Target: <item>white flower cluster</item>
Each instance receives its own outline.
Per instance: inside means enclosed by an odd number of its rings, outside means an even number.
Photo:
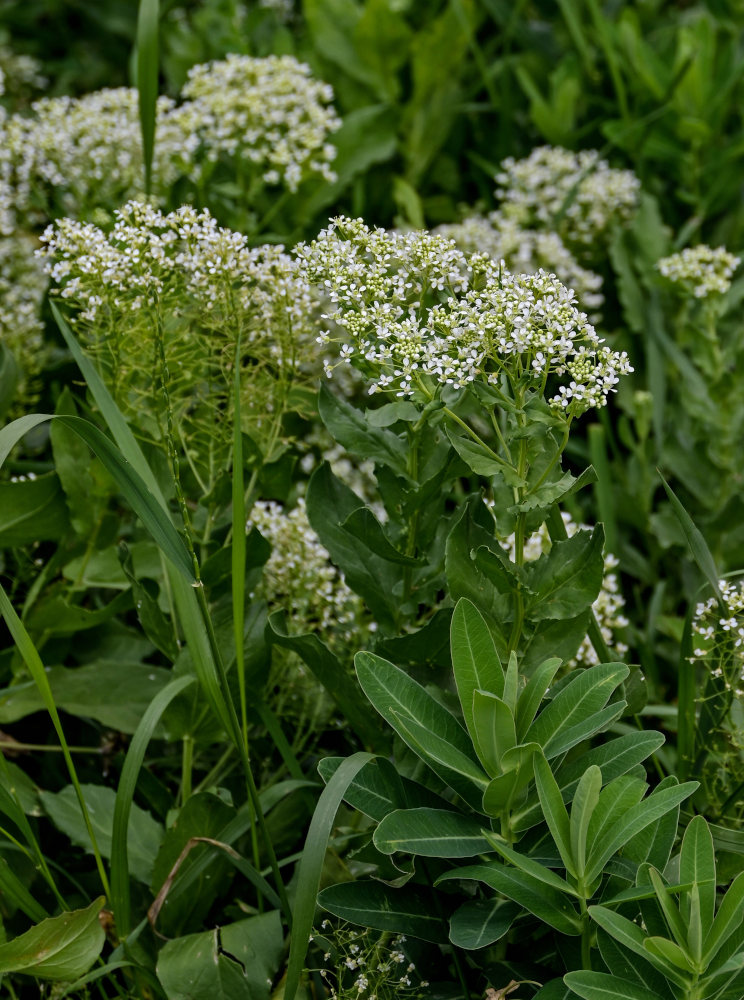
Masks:
[[[335,960],[333,969],[325,968],[319,970],[330,992],[330,1000],[397,1000],[402,997],[411,1000],[423,1000],[430,984],[425,980],[414,981],[417,976],[415,963],[409,961],[404,952],[406,937],[402,933],[387,941],[385,937],[379,939],[371,929],[352,930],[344,922],[335,928],[327,919],[321,925],[323,934],[310,939],[330,945],[333,950],[325,953],[324,961]],[[355,974],[349,978],[347,969]]]
[[[726,609],[724,614],[715,596],[697,604],[692,624],[692,639],[694,646],[692,659],[700,661],[710,668],[713,677],[723,680],[726,687],[738,698],[744,698],[744,589],[742,583],[734,584],[725,580],[719,580],[719,589]]]
[[[558,147],[535,147],[528,157],[520,160],[509,157],[502,162],[500,172],[496,175],[497,193],[502,200],[501,212],[527,228],[547,228],[558,232],[568,243],[587,249],[615,223],[626,221],[634,212],[639,201],[640,181],[631,171],[614,169],[593,150],[574,152]]]
[[[295,507],[288,511],[279,503],[272,501],[259,501],[254,504],[247,523],[247,529],[256,527],[273,549],[264,569],[260,595],[274,608],[283,608],[292,614],[293,627],[298,631],[318,630],[326,640],[334,636],[350,643],[358,632],[362,605],[345,582],[342,575],[332,564],[327,550],[323,547],[308,520],[304,499],[300,498]]]
[[[621,613],[626,603],[620,591],[619,584],[615,570],[618,564],[617,557],[607,552],[604,556],[604,574],[600,592],[592,607],[605,643],[621,656],[627,652],[627,645],[618,639],[617,633],[628,626],[629,620]],[[527,538],[524,545],[524,557],[526,561],[535,561],[550,550],[551,542],[546,526],[544,525]],[[599,661],[597,655],[588,637],[585,636],[571,665],[590,666],[596,665]],[[561,513],[568,537],[572,537],[578,530],[591,530],[588,525],[576,523],[566,511]],[[504,541],[513,560],[515,555],[515,538],[513,534]]]
[[[478,215],[467,217],[461,223],[438,226],[437,232],[453,240],[466,252],[486,254],[495,261],[503,260],[508,268],[514,273],[534,273],[541,269],[554,273],[560,281],[575,292],[578,300],[588,310],[598,309],[603,303],[601,276],[581,266],[557,233],[548,230],[524,229],[516,219],[493,211],[486,216]]]
[[[484,255],[465,255],[451,239],[427,232],[397,233],[368,228],[361,219],[336,218],[312,243],[299,246],[296,252],[310,281],[319,285],[336,308],[323,318],[331,320],[348,338],[341,350],[341,361],[354,362],[373,380],[369,392],[391,391],[406,397],[423,388],[428,396],[438,384],[462,388],[477,380],[497,382],[504,371],[511,380],[535,382],[544,391],[549,375],[563,380],[549,403],[574,415],[603,405],[622,374],[632,371],[626,354],[614,352],[604,345],[585,315],[577,307],[575,297],[554,275],[541,271],[533,275],[513,275]],[[319,341],[330,342],[331,331],[323,332]]]
[[[160,302],[170,301],[180,313],[196,314],[200,323],[216,332],[239,328],[253,344],[259,337],[267,342],[276,361],[294,366],[299,360],[293,351],[282,353],[288,327],[299,333],[312,307],[311,291],[294,261],[278,246],[269,245],[252,248],[244,235],[219,226],[207,210],[200,212],[187,205],[167,214],[144,202],[130,201],[115,213],[114,226],[108,233],[92,224],[65,218],[48,227],[42,237],[45,266],[62,297],[72,301],[81,311],[81,318],[103,330],[119,317],[137,313]]]
[[[0,47],[0,97],[10,98],[12,102],[21,99],[26,99],[31,92],[39,90],[46,86],[48,81],[41,73],[41,64],[34,58],[24,54],[17,53],[3,43]]]
[[[661,274],[674,283],[681,285],[699,299],[715,294],[725,294],[730,287],[732,275],[740,262],[740,258],[733,255],[722,246],[715,248],[703,244],[693,247],[688,247],[679,252],[661,259],[656,265]]]
[[[192,67],[182,91],[185,102],[173,113],[183,133],[198,137],[205,149],[207,160],[215,161],[223,154],[255,165],[265,183],[273,185],[283,183],[293,192],[305,177],[315,173],[330,181],[336,178],[330,166],[337,150],[328,141],[329,135],[340,127],[341,122],[331,105],[333,92],[330,86],[313,78],[309,67],[290,56],[269,56],[261,59],[232,53],[224,60]]]
[[[114,206],[142,191],[143,183],[143,162],[137,91],[131,87],[101,90],[78,98],[67,97],[45,98],[33,103],[31,116],[13,115],[7,119],[0,140],[6,180],[11,186],[18,215],[35,224],[43,222],[56,203],[63,212],[75,216],[86,215],[95,206]],[[177,177],[188,169],[199,141],[195,135],[182,131],[180,121],[172,113],[175,104],[166,96],[158,99],[153,176],[164,193]]]

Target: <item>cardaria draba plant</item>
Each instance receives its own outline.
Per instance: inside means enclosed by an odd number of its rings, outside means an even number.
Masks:
[[[621,375],[631,370],[628,358],[607,348],[576,304],[573,294],[551,274],[514,275],[484,255],[465,255],[452,240],[426,233],[397,234],[367,227],[362,221],[341,218],[297,253],[310,280],[323,286],[335,308],[327,317],[347,335],[341,358],[356,365],[371,379],[370,393],[391,390],[397,395],[432,400],[446,385],[460,390],[474,383],[497,386],[506,378],[516,396],[533,387],[543,393],[552,376],[557,382],[549,403],[574,417],[591,407],[603,406]]]
[[[219,226],[210,214],[185,206],[168,215],[142,202],[130,202],[116,213],[113,227],[108,231],[64,218],[45,232],[43,254],[57,294],[75,309],[72,320],[85,346],[96,356],[118,404],[145,436],[162,445],[170,408],[179,443],[204,489],[208,488],[230,459],[232,374],[237,361],[241,369],[244,427],[266,457],[276,448],[291,387],[303,378],[311,304],[309,288],[292,260],[277,246],[250,247],[245,236]],[[235,358],[239,339],[242,353]]]
[[[741,260],[722,246],[715,248],[702,244],[694,247],[688,247],[679,252],[663,258],[657,262],[658,271],[672,283],[691,293],[697,299],[707,298],[715,293],[724,294],[730,287],[733,274]]]

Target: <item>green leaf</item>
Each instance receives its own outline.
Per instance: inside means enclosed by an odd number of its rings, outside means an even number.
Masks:
[[[496,695],[476,689],[473,693],[473,742],[479,757],[489,776],[495,777],[503,770],[501,762],[503,755],[514,748],[517,742],[514,718],[512,712],[506,703]]]
[[[504,672],[493,639],[486,623],[477,608],[467,598],[461,598],[456,605],[451,621],[451,638],[452,660],[456,686],[465,721],[470,733],[474,737],[473,718],[473,693],[477,689],[499,696],[503,694]]]
[[[58,916],[46,919],[6,944],[0,945],[0,975],[13,972],[21,972],[49,980],[67,980],[76,978],[87,972],[101,952],[105,939],[105,933],[98,918],[106,898],[101,896],[84,909],[62,913]]]
[[[615,662],[595,666],[577,673],[544,708],[527,732],[526,738],[541,745],[549,759],[563,752],[594,733],[604,720],[603,710],[613,692],[629,673],[627,666]],[[618,708],[617,715],[622,713],[623,702],[610,707],[610,719]]]
[[[378,850],[385,854],[391,854],[398,851],[429,857],[451,858],[472,857],[490,851],[489,843],[482,834],[482,821],[473,817],[443,809],[420,808],[416,809],[398,809],[385,816],[374,832],[373,841]]]
[[[360,771],[371,758],[370,754],[358,752],[343,762],[330,780],[321,794],[310,824],[296,876],[296,891],[293,911],[292,932],[283,1000],[295,1000],[305,960],[314,918],[323,866],[329,838],[338,809],[349,785]]]
[[[658,473],[673,509],[688,542],[692,554],[695,561],[708,582],[719,603],[723,606],[723,601],[719,587],[719,575],[713,557],[703,536],[681,502],[662,475]]]
[[[626,812],[613,829],[603,841],[594,845],[588,860],[586,879],[589,883],[595,880],[602,871],[606,863],[624,844],[641,830],[672,809],[691,795],[700,786],[697,781],[683,783],[678,786],[657,790]]]
[[[335,477],[327,463],[323,463],[312,475],[307,488],[307,513],[311,524],[336,565],[341,569],[349,586],[361,596],[379,622],[394,626],[399,610],[400,600],[394,596],[395,586],[399,579],[399,570],[392,563],[376,554],[373,550],[360,543],[358,538],[343,525],[349,515],[364,505],[358,496]]]
[[[130,860],[129,831],[133,800],[140,772],[148,744],[159,723],[163,713],[177,695],[194,683],[195,677],[188,676],[172,680],[150,700],[150,704],[144,709],[127,752],[118,783],[111,827],[111,900],[115,911],[118,931],[123,937],[130,931],[130,889],[129,882]],[[148,858],[145,866],[148,870],[155,860],[154,856]]]
[[[527,786],[532,779],[534,773],[533,766],[534,755],[542,751],[537,743],[521,744],[506,752],[500,761],[504,773],[492,779],[483,794],[482,811],[493,817],[500,816],[505,809],[513,806],[519,795]],[[538,813],[540,806],[536,806]]]
[[[686,952],[675,942],[663,937],[652,937],[644,939],[644,946],[649,953],[674,964],[678,968],[684,972],[689,973],[694,972],[694,964],[691,958],[687,956]]]
[[[470,900],[457,909],[450,919],[449,939],[455,946],[468,950],[475,950],[487,947],[503,937],[507,932],[522,909],[512,901],[497,900]]]
[[[360,507],[351,512],[342,523],[341,527],[348,532],[356,537],[362,545],[374,552],[382,559],[395,564],[407,566],[421,566],[421,560],[400,553],[389,540],[382,526],[370,509],[366,507]]]
[[[676,967],[663,956],[649,952],[644,945],[646,938],[645,934],[636,924],[624,917],[602,906],[589,906],[588,911],[592,919],[618,942],[633,953],[650,962],[653,966],[678,985],[685,985],[687,980]]]
[[[523,740],[533,722],[539,708],[562,663],[561,659],[556,656],[543,662],[529,679],[518,699],[516,716],[517,726],[516,734],[519,741]]]
[[[493,848],[505,859],[521,871],[543,883],[563,893],[575,897],[576,893],[566,881],[556,874],[550,868],[531,858],[518,852],[507,845],[502,839],[495,835],[487,835],[487,839]]]
[[[158,87],[159,58],[158,47],[159,0],[140,0],[137,27],[137,81],[144,167],[144,193],[149,196],[151,192],[152,170],[155,139]]]
[[[149,884],[155,859],[164,835],[163,827],[146,811],[132,803],[127,830],[127,843],[131,874],[141,882]],[[87,850],[91,849],[90,839],[82,818],[74,790],[70,785],[57,793],[40,791],[40,799],[44,810],[56,827],[68,836],[73,842]],[[113,822],[116,794],[113,789],[99,785],[86,784],[81,786],[101,854],[105,857],[111,857]]]
[[[648,873],[658,902],[668,927],[676,940],[678,948],[682,950],[685,955],[683,968],[689,966],[691,961],[687,953],[687,927],[674,900],[668,891],[659,873],[651,867]],[[679,964],[676,960],[674,964]]]
[[[570,820],[561,796],[560,790],[549,764],[543,755],[538,754],[534,762],[536,787],[545,819],[551,834],[560,854],[566,869],[574,878],[578,877],[577,860],[572,850]]]
[[[410,779],[400,776],[392,763],[381,756],[366,764],[349,785],[344,797],[346,802],[374,820],[378,822],[395,809],[424,807],[445,808],[448,803],[433,792]],[[343,761],[343,757],[328,757],[318,763],[318,771],[326,784]]]
[[[169,682],[169,672],[162,668],[140,663],[99,661],[75,668],[55,667],[45,672],[57,707],[74,716],[95,719],[106,726],[123,733],[133,733],[154,696]],[[0,690],[0,722],[6,723],[15,721],[45,708],[45,699],[33,681]]]
[[[7,345],[0,343],[0,420],[3,420],[15,396],[19,373],[19,367]]]
[[[378,882],[358,881],[351,883],[343,883],[326,888],[319,895],[318,902],[325,909],[344,920],[377,930],[406,934],[428,942],[439,943],[447,941],[447,926],[439,912],[434,894],[429,890],[411,884],[395,889]]]
[[[318,398],[318,410],[321,418],[335,441],[350,453],[387,465],[398,475],[408,478],[406,465],[407,451],[404,441],[395,432],[368,423],[364,412],[357,409],[344,400],[334,395],[325,383],[321,383]]]
[[[532,620],[572,618],[590,606],[597,597],[601,588],[604,571],[603,551],[604,537],[602,528],[599,524],[593,532],[579,531],[568,540],[554,542],[548,554],[542,556],[534,563],[528,565],[528,583],[534,595],[530,597],[527,612]]]
[[[577,786],[572,803],[570,821],[570,836],[571,854],[575,864],[578,876],[582,878],[586,865],[587,836],[591,818],[598,802],[602,783],[602,772],[596,765],[591,765],[585,772]]]
[[[695,816],[688,825],[684,833],[680,854],[679,880],[683,883],[691,883],[698,888],[700,910],[699,915],[703,928],[710,929],[714,919],[716,894],[716,862],[712,835],[705,819],[701,816]]]
[[[524,482],[520,482],[515,472],[504,460],[470,438],[457,435],[448,428],[447,435],[453,447],[460,457],[471,470],[478,475],[489,477],[503,473],[506,468],[512,475],[508,481],[510,485],[524,485]]]
[[[563,894],[540,880],[520,870],[499,864],[486,865],[482,864],[451,870],[438,878],[437,885],[445,881],[458,879],[479,881],[517,903],[561,933],[577,937],[581,932],[581,923],[577,913]]]
[[[380,732],[380,728],[375,719],[370,717],[368,707],[347,669],[343,667],[335,655],[321,640],[316,633],[293,635],[287,633],[285,612],[276,612],[268,618],[272,642],[297,654],[333,699],[343,713],[348,723],[366,745],[383,750],[390,744],[386,734]]]
[[[269,1000],[272,981],[278,970],[283,948],[283,936],[279,911],[272,911],[202,933],[189,935],[168,941],[158,954],[157,976],[169,1000]]]
[[[585,1000],[658,1000],[657,994],[635,983],[604,973],[585,971],[569,972],[564,977],[564,981],[574,993]]]
[[[664,871],[669,860],[677,835],[679,823],[679,809],[672,809],[629,841],[623,849],[623,855],[636,863],[648,863],[660,871]],[[679,784],[675,775],[667,775],[656,787],[660,789]]]
[[[37,541],[63,539],[70,533],[70,524],[67,507],[57,473],[49,473],[30,480],[0,483],[0,549],[26,545]]]
[[[709,930],[703,944],[703,962],[707,967],[711,966],[718,953],[731,936],[741,925],[744,920],[744,872],[741,872],[734,880],[722,900],[712,925]]]

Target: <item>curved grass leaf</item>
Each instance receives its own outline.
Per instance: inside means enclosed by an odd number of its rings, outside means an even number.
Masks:
[[[283,1000],[294,1000],[299,984],[311,933],[322,869],[328,842],[337,811],[344,797],[347,788],[359,772],[372,758],[368,753],[358,752],[343,762],[328,783],[321,795],[311,821],[297,873],[297,884],[293,914],[291,942]]]
[[[125,938],[130,929],[128,838],[129,821],[135,790],[147,747],[164,711],[177,695],[194,682],[195,677],[187,676],[173,680],[154,697],[144,714],[129,746],[119,780],[113,814],[111,850],[111,898],[116,917],[118,934]]]
[[[708,582],[719,603],[723,608],[723,601],[719,586],[719,575],[713,557],[703,536],[681,502],[659,471],[659,475],[674,512],[684,533],[694,559],[696,563]]]
[[[159,0],[140,0],[137,27],[137,81],[144,167],[144,186],[146,195],[150,196],[152,184],[152,167],[154,152],[158,88],[158,42]]]
[[[344,797],[346,802],[379,823],[386,816],[395,809],[428,807],[433,808],[446,808],[448,803],[434,792],[415,782],[399,775],[393,764],[387,759],[379,757],[367,764],[349,785]],[[345,758],[330,757],[319,761],[318,771],[326,784]]]

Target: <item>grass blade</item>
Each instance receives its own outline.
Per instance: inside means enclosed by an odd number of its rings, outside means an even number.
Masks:
[[[295,1000],[309,942],[316,906],[322,870],[329,838],[337,811],[350,784],[364,765],[374,758],[367,752],[357,752],[343,762],[330,780],[321,794],[310,825],[298,870],[290,951],[283,1000]]]
[[[724,605],[718,582],[719,576],[713,557],[703,536],[681,502],[658,469],[657,470],[672,507],[687,540],[694,559],[699,568],[706,578],[722,609]]]
[[[142,139],[145,193],[150,196],[152,183],[152,167],[154,151],[158,89],[158,73],[159,59],[158,44],[159,0],[140,0],[137,27],[137,86],[139,98],[139,109]]]
[[[130,929],[129,871],[127,847],[129,817],[135,790],[147,747],[164,711],[176,696],[196,680],[193,676],[183,676],[172,681],[156,695],[145,712],[134,734],[127,753],[119,780],[113,816],[111,858],[111,900],[120,937],[126,937]]]

